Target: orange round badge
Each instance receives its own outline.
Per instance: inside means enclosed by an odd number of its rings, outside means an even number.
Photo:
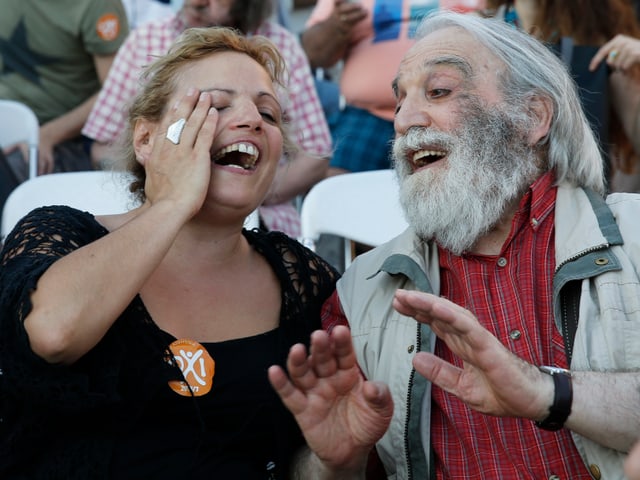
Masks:
[[[99,37],[103,40],[107,41],[111,41],[115,40],[118,36],[120,31],[120,20],[118,16],[111,13],[107,13],[99,18],[96,23],[96,30]]]
[[[169,347],[173,355],[173,361],[181,370],[186,381],[168,381],[170,388],[177,393],[184,396],[201,396],[206,394],[211,390],[215,368],[215,362],[204,347],[197,342],[186,339],[180,339],[171,343]]]

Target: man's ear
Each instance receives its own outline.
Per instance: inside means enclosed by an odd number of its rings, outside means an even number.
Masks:
[[[529,141],[531,145],[535,145],[548,134],[553,116],[554,112],[553,103],[549,97],[541,95],[533,95],[528,99],[529,109],[533,123],[533,127],[529,133]]]
[[[144,165],[151,154],[156,136],[157,124],[145,119],[139,119],[135,125],[133,135],[133,144],[136,156],[139,162]]]

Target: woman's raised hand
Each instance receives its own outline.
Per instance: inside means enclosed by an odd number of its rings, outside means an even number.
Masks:
[[[190,88],[168,111],[159,125],[154,128],[148,125],[148,141],[152,142],[147,158],[141,159],[144,163],[146,174],[145,195],[152,204],[164,200],[171,200],[179,206],[184,206],[189,218],[199,211],[207,194],[211,173],[211,149],[217,125],[218,115],[216,109],[211,106],[211,94]]]

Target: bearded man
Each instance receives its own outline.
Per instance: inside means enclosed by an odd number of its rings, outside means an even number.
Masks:
[[[301,345],[290,350],[287,376],[282,369],[271,367],[270,380],[301,426],[311,451],[301,457],[299,478],[361,478],[373,444],[390,479],[460,478],[561,479],[623,478],[623,462],[640,429],[640,196],[620,193],[606,198],[601,157],[572,80],[559,60],[536,40],[498,21],[440,11],[423,20],[418,41],[402,60],[394,86],[397,100],[394,153],[402,204],[411,227],[398,237],[356,259],[325,306],[325,329],[313,334],[309,356]]]

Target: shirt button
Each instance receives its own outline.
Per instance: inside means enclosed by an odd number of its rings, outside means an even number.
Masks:
[[[521,338],[522,334],[520,330],[515,329],[510,332],[509,335],[512,340],[517,340]]]
[[[600,480],[601,478],[601,472],[597,464],[591,464],[589,467],[590,472],[592,476],[595,480]]]
[[[549,480],[560,480],[560,477],[557,475],[553,474],[549,476]]]
[[[414,350],[414,345],[409,345],[407,349],[408,354],[409,353],[412,353]]]
[[[503,257],[500,257],[497,262],[497,265],[500,267],[505,267],[507,264],[507,259]]]
[[[539,221],[535,218],[532,218],[530,224],[531,222],[531,226],[535,228],[536,227],[539,225]]]

